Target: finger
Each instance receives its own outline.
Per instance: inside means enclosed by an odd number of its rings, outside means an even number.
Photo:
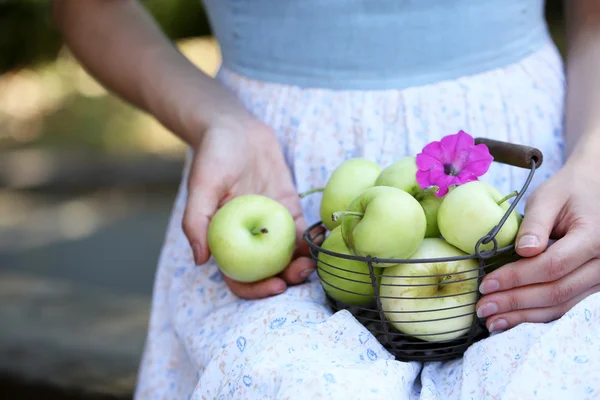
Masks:
[[[323,242],[325,237],[326,229],[324,226],[320,225],[310,230],[309,236],[312,242],[318,246],[320,246]],[[301,237],[301,241],[298,245],[294,257],[311,257],[310,247],[303,237],[305,229],[298,228],[298,231],[302,230]]]
[[[595,259],[581,266],[574,271],[563,278],[554,282],[521,287],[484,296],[477,302],[477,314],[479,318],[484,318],[493,315],[523,309],[539,308],[556,306],[567,302],[578,295],[588,290],[600,281],[600,260]]]
[[[594,257],[594,236],[589,234],[585,229],[578,228],[571,231],[565,236],[556,242],[543,253],[531,258],[524,258],[501,267],[485,276],[480,286],[480,293],[486,294],[538,283],[555,281],[565,276]]]
[[[303,239],[302,245],[298,247],[291,263],[280,275],[288,284],[295,285],[303,282],[313,273],[316,268],[316,263],[313,258],[308,244]],[[309,232],[310,237],[313,243],[319,246],[323,243],[326,231],[325,227],[321,226],[317,226]]]
[[[294,220],[296,231],[296,248],[294,257],[303,256],[309,256],[308,247],[303,237],[308,225],[304,217],[299,197],[294,187],[291,183],[279,188],[283,191],[277,196],[279,202],[288,209]],[[291,179],[288,179],[290,183]]]
[[[299,284],[303,282],[314,272],[315,268],[315,263],[313,259],[308,257],[298,257],[292,261],[288,267],[279,275],[284,281],[291,285]]]
[[[210,221],[217,209],[224,190],[210,178],[211,172],[207,173],[204,167],[196,164],[200,157],[196,157],[193,162],[190,169],[190,175],[188,179],[188,189],[187,202],[183,217],[182,226],[184,232],[189,242],[193,252],[196,265],[201,265],[207,262],[210,254],[207,242],[207,232]]]
[[[525,322],[542,323],[550,322],[560,318],[578,303],[594,293],[600,292],[600,285],[596,285],[580,295],[573,298],[567,302],[562,304],[550,307],[525,309],[496,315],[487,319],[486,326],[490,332],[497,332],[506,330]]]
[[[560,212],[566,202],[565,191],[557,193],[553,193],[550,186],[543,186],[538,189],[538,192],[531,196],[526,204],[524,216],[516,240],[516,252],[523,257],[531,257],[539,254],[547,247],[550,236]]]
[[[282,293],[286,290],[287,286],[285,282],[279,277],[272,277],[258,282],[246,283],[236,281],[224,275],[223,275],[225,282],[233,293],[240,298],[249,299],[259,299],[268,297]]]

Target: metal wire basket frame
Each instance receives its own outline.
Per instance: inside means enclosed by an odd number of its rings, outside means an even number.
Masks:
[[[474,307],[481,296],[478,290],[479,284],[486,274],[507,263],[520,258],[515,251],[514,245],[499,248],[496,236],[518,204],[527,190],[537,169],[541,166],[543,157],[539,150],[531,147],[481,138],[477,138],[475,143],[483,143],[487,145],[496,162],[530,170],[528,175],[521,189],[497,225],[477,241],[475,253],[463,256],[429,259],[382,259],[337,253],[323,248],[315,242],[319,235],[314,233],[323,221],[316,222],[304,232],[304,239],[309,246],[312,257],[317,263],[317,273],[322,285],[343,292],[357,296],[365,296],[373,300],[365,304],[355,305],[336,300],[326,291],[327,302],[334,311],[345,309],[352,313],[356,319],[370,331],[382,345],[400,361],[419,361],[424,362],[448,360],[460,357],[474,343],[488,336],[489,333],[485,326],[485,318],[477,318]],[[473,275],[453,280],[445,284],[455,284],[470,280],[478,280],[474,290],[444,295],[416,297],[381,296],[381,278],[408,278],[397,275],[385,275],[386,268],[380,269],[381,273],[375,271],[379,264],[425,264],[447,262],[465,262],[466,260],[478,266],[460,273]],[[387,311],[387,317],[381,299],[412,300],[424,300],[467,295],[473,296],[473,301],[446,308],[435,308],[423,310]],[[427,333],[413,334],[404,333],[399,329],[394,327],[394,323],[443,323],[452,318],[472,318],[472,323],[459,329],[438,332],[432,335],[443,336],[456,336],[449,339],[432,340]],[[390,319],[389,314],[432,313],[462,308],[469,308],[466,312],[449,317],[420,319],[416,321]],[[320,252],[334,258],[362,262],[368,266],[368,273],[351,270],[318,260]],[[350,291],[335,285],[330,279],[341,279],[360,284],[370,284],[373,294],[367,294]],[[411,279],[427,279],[448,277],[448,274],[432,274],[428,275],[411,275]],[[364,279],[352,279],[339,274],[345,272]],[[422,286],[441,285],[437,283],[412,284],[411,286]],[[481,246],[492,242],[492,248],[484,251]]]

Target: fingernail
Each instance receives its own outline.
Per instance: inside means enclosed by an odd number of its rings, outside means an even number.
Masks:
[[[277,283],[276,283],[273,290],[273,294],[275,295],[283,293],[286,290],[287,286],[284,282],[279,282]]]
[[[483,294],[488,294],[496,291],[499,290],[500,286],[499,287],[499,282],[495,280],[489,280],[482,282],[482,283],[479,288],[479,291]]]
[[[308,268],[310,269],[303,270],[300,274],[300,275],[302,278],[306,278],[311,275],[314,271],[314,269]]]
[[[491,303],[486,303],[481,306],[477,309],[477,316],[480,318],[484,318],[489,316],[498,312],[498,307],[496,303],[490,302]]]
[[[198,243],[194,243],[192,246],[194,261],[197,266],[200,265],[199,259],[200,260],[201,258],[201,253],[202,255],[201,247]]]
[[[503,319],[499,319],[491,323],[489,330],[491,332],[497,331],[501,331],[505,330],[508,326],[507,322]]]
[[[517,247],[520,248],[533,248],[538,247],[540,243],[537,237],[532,235],[524,235],[519,239]]]

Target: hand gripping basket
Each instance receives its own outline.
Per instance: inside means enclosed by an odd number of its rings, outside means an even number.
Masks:
[[[418,339],[395,328],[392,322],[411,323],[406,317],[407,313],[438,313],[440,309],[422,309],[418,311],[400,311],[391,318],[386,317],[382,304],[379,282],[386,274],[386,268],[378,269],[381,273],[376,273],[377,263],[396,264],[429,263],[454,261],[475,260],[478,265],[468,279],[476,279],[478,287],[485,274],[519,258],[513,246],[499,248],[495,237],[528,188],[535,172],[542,164],[542,153],[535,148],[487,139],[477,138],[475,143],[483,143],[487,145],[496,162],[530,170],[529,174],[517,196],[498,224],[477,243],[475,254],[459,257],[448,257],[443,259],[381,260],[370,257],[363,257],[336,253],[322,248],[315,242],[317,238],[314,234],[322,224],[321,220],[310,227],[304,232],[304,239],[309,245],[312,257],[317,261],[317,272],[322,285],[326,284],[331,288],[349,293],[354,293],[335,285],[342,279],[351,279],[343,276],[346,271],[354,275],[362,273],[345,269],[335,265],[335,262],[327,262],[326,266],[318,259],[320,251],[327,254],[329,260],[352,260],[364,262],[368,265],[368,273],[364,272],[361,282],[368,285],[369,279],[365,279],[368,274],[374,294],[370,305],[364,306],[351,305],[334,299],[326,292],[327,300],[334,311],[346,309],[377,338],[382,345],[400,361],[419,361],[423,362],[449,360],[462,356],[469,346],[489,335],[484,319],[476,317],[475,305],[481,296],[477,290],[446,295],[457,296],[470,294],[474,300],[460,307],[470,306],[467,314],[463,313],[443,318],[428,318],[420,315],[419,323],[435,323],[450,325],[448,320],[455,318],[473,317],[469,327],[463,328],[461,336],[443,340],[444,332],[436,332],[442,339]],[[480,249],[480,245],[492,243],[492,248],[488,250]],[[440,275],[424,275],[417,278],[432,278]],[[420,297],[425,300],[432,297]],[[415,335],[422,338],[426,335]],[[365,294],[355,293],[360,296]]]

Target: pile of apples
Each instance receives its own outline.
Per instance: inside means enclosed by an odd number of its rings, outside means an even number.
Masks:
[[[389,323],[403,333],[427,341],[452,340],[466,333],[473,322],[480,270],[479,261],[475,258],[448,261],[443,258],[463,257],[474,253],[477,242],[497,225],[510,206],[507,200],[515,195],[504,196],[493,186],[478,180],[452,187],[443,197],[437,197],[434,191],[422,189],[415,178],[417,170],[415,158],[410,156],[401,159],[382,170],[378,164],[362,158],[349,159],[341,164],[331,175],[323,191],[320,209],[321,221],[330,231],[321,248],[338,254],[377,258],[379,262],[373,265],[382,308]],[[364,306],[373,304],[375,294],[368,265],[361,260],[343,258],[320,252],[318,259],[319,274],[324,289],[332,298],[348,305]],[[514,243],[522,217],[514,210],[496,236],[499,249]],[[480,245],[480,250],[492,250],[493,244]]]
[[[373,306],[377,287],[385,316],[389,323],[402,333],[426,341],[443,341],[458,338],[468,331],[475,315],[480,269],[478,258],[448,259],[475,253],[476,244],[498,224],[510,207],[508,200],[517,193],[504,196],[494,187],[477,179],[466,183],[452,186],[441,196],[429,187],[423,189],[417,181],[416,157],[406,156],[383,169],[376,163],[363,158],[352,158],[341,163],[330,176],[324,188],[309,191],[322,193],[320,212],[322,222],[329,231],[321,247],[334,255],[320,251],[317,262],[322,287],[333,299],[352,306]],[[208,243],[212,255],[224,275],[241,282],[255,282],[278,274],[286,268],[292,258],[296,243],[295,223],[288,210],[276,201],[260,194],[235,197],[218,210],[212,218],[208,231]],[[495,237],[498,248],[511,245],[515,240],[522,217],[514,210]],[[372,283],[367,257],[378,260],[373,266],[376,281]],[[480,250],[491,250],[493,243],[480,245]],[[356,259],[343,258],[336,255],[360,256]]]

